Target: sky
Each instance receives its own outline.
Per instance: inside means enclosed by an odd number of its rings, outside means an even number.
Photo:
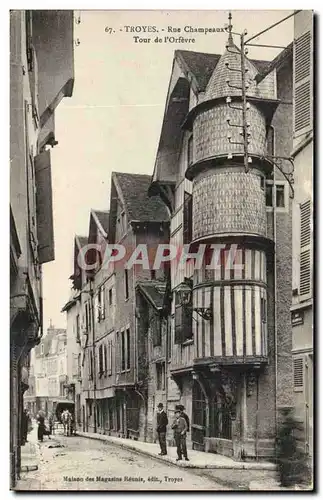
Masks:
[[[55,246],[55,261],[43,265],[44,331],[49,327],[50,319],[56,328],[66,328],[66,313],[60,313],[71,292],[71,282],[68,278],[73,272],[73,243],[75,234],[87,236],[90,209],[109,210],[110,177],[112,171],[147,174],[152,175],[163,117],[165,103],[175,50],[186,50],[223,54],[228,34],[219,32],[213,33],[183,33],[184,27],[221,28],[228,22],[228,11],[75,11],[75,17],[80,16],[80,24],[74,24],[74,38],[79,41],[74,48],[74,61],[75,79],[73,96],[62,100],[55,112],[57,145],[51,151]],[[253,11],[232,11],[233,31],[240,33],[246,28],[250,37],[291,14],[292,10]],[[293,39],[293,17],[253,41],[261,44],[287,46]],[[248,57],[256,59],[272,60],[281,49],[250,47]],[[195,38],[195,43],[153,43],[156,36],[163,38],[167,36]],[[127,26],[156,26],[160,33],[127,33]],[[135,43],[134,36],[151,39],[150,43]],[[182,33],[167,33],[168,27],[181,28]]]

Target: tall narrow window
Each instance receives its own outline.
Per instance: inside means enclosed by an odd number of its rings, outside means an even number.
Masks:
[[[183,244],[187,244],[191,243],[192,239],[192,195],[186,192],[184,192],[184,198],[183,229]]]
[[[105,319],[105,288],[102,286],[100,289],[100,303],[101,309],[100,314],[101,312],[101,318],[102,320]]]
[[[275,147],[274,142],[274,128],[271,126],[269,126],[267,132],[267,152],[269,156],[274,156],[275,153],[274,152]]]
[[[130,351],[130,330],[129,327],[126,331],[126,369],[130,369],[131,349]]]
[[[110,289],[109,290],[109,306],[112,306],[113,304],[113,292],[112,288]]]
[[[89,372],[89,379],[92,380],[93,378],[93,356],[91,351],[90,355]]]
[[[129,288],[128,273],[128,269],[125,269],[124,272],[124,281],[125,295],[125,299],[128,299],[129,297]]]
[[[125,337],[125,333],[123,330],[121,333],[121,371],[125,371],[126,361],[126,352]]]
[[[105,375],[106,375],[109,369],[108,364],[107,350],[107,346],[108,345],[104,344],[104,369]]]
[[[103,373],[103,350],[102,343],[99,347],[99,375],[101,376]]]
[[[304,296],[309,296],[311,293],[311,276],[312,272],[311,267],[311,200],[307,200],[307,201],[300,205],[300,291],[299,291],[301,298]]]
[[[273,184],[266,184],[266,206],[268,207],[272,207],[273,205]]]
[[[285,207],[285,186],[283,185],[276,185],[276,204],[277,208],[281,208]]]
[[[79,313],[76,317],[76,341],[79,342],[80,340],[80,318]]]
[[[188,140],[187,151],[187,163],[189,167],[193,161],[193,135],[191,135]]]

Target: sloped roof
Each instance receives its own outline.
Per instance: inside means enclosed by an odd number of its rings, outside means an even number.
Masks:
[[[205,93],[204,100],[210,100],[214,98],[235,95],[241,95],[242,78],[241,71],[241,50],[233,43],[229,43],[215,68],[209,81]],[[255,96],[259,93],[255,79],[257,72],[256,67],[245,57],[245,66],[247,71],[246,76],[246,83],[250,86],[247,90],[247,95],[251,96]],[[227,82],[229,79],[229,85]]]
[[[88,237],[76,235],[75,238],[76,239],[77,239],[81,248],[86,245],[88,244]]]
[[[99,221],[106,233],[108,232],[109,224],[109,211],[100,211],[96,210],[94,211]]]
[[[262,69],[257,76],[257,82],[259,82],[265,78],[274,68],[279,67],[282,62],[287,58],[293,54],[293,42],[292,42],[283,50],[271,61],[267,64],[267,66]]]
[[[163,308],[164,299],[164,295],[166,290],[166,282],[156,281],[146,281],[144,282],[138,282],[137,288],[141,290],[144,295],[155,308],[159,310]]]
[[[213,72],[219,61],[222,55],[216,54],[205,53],[199,52],[195,52],[183,50],[176,50],[175,53],[175,57],[177,55],[183,59],[185,64],[196,79],[200,88],[200,91],[205,91],[205,90]],[[250,60],[257,69],[259,73],[264,73],[267,69],[271,62],[272,61],[256,60]]]
[[[166,208],[159,196],[148,197],[148,191],[151,181],[151,176],[149,175],[114,172],[112,173],[117,182],[122,194],[129,220],[129,222],[134,221],[146,222],[149,221],[156,221],[160,222],[169,220],[169,216]]]

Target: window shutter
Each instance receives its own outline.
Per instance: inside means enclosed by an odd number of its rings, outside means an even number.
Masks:
[[[293,370],[294,390],[297,391],[302,391],[303,389],[303,374],[304,376],[303,370],[303,366],[304,366],[303,362],[303,358],[297,358],[293,360]]]
[[[298,135],[312,129],[312,49],[311,51],[312,38],[309,30],[296,40],[294,44],[294,133]]]
[[[55,259],[54,248],[53,209],[52,208],[52,185],[51,174],[50,151],[44,151],[35,157],[35,168],[36,190],[36,203],[38,250],[38,256],[40,264],[49,262]]]
[[[308,295],[311,294],[311,279],[312,269],[311,263],[312,259],[311,252],[311,200],[307,200],[307,201],[300,205],[300,291],[299,289],[300,296]]]

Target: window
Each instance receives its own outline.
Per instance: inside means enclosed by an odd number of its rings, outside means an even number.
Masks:
[[[128,269],[125,269],[124,272],[124,279],[125,295],[125,296],[126,301],[129,297],[129,288],[128,273]]]
[[[120,333],[118,332],[116,332],[116,363],[117,373],[120,373],[121,353],[120,344]]]
[[[275,147],[274,140],[274,128],[271,126],[269,126],[267,132],[267,152],[269,156],[274,156]]]
[[[176,293],[175,312],[175,338],[174,340],[175,344],[182,344],[187,340],[192,339],[193,335],[192,324],[192,312],[191,303],[187,306],[182,305],[178,301],[178,296]]]
[[[184,204],[183,211],[184,209],[183,218],[183,244],[187,244],[191,243],[192,239],[192,195],[186,192],[184,192]]]
[[[156,278],[156,270],[150,270],[151,280],[155,280]]]
[[[101,301],[100,303],[101,297],[100,290],[98,290],[98,291],[94,298],[94,303],[96,314],[96,321],[99,322],[100,322],[101,316]]]
[[[302,392],[303,388],[303,358],[297,358],[293,359],[293,371],[294,391]]]
[[[93,378],[93,356],[91,351],[90,356],[89,373],[89,380],[92,380]]]
[[[108,298],[109,302],[109,306],[112,306],[113,302],[113,292],[112,288],[110,288],[108,294],[109,292],[109,300]]]
[[[280,208],[284,208],[285,206],[285,186],[283,185],[276,185],[276,206]]]
[[[125,371],[126,361],[126,352],[125,337],[125,333],[123,330],[121,333],[121,371]]]
[[[79,352],[78,357],[78,378],[81,378],[81,355]]]
[[[156,363],[156,389],[159,390],[165,390],[165,362],[160,362]]]
[[[130,330],[129,327],[126,331],[126,369],[130,369]]]
[[[107,347],[105,343],[104,346],[104,371],[106,376],[108,370],[107,357]]]
[[[266,182],[266,206],[268,207],[272,207],[273,205],[273,185],[271,184],[267,184]]]
[[[294,133],[300,134],[303,133],[311,127],[312,111],[312,51],[311,47],[312,43],[310,30],[294,41],[294,93],[295,97],[294,102]]]
[[[300,291],[299,289],[300,296],[307,296],[311,294],[311,248],[311,200],[308,200],[300,205]]]
[[[113,348],[112,341],[110,341],[109,344],[109,375],[112,375],[112,371],[113,355]]]
[[[262,323],[266,323],[267,321],[267,302],[265,298],[261,298],[261,317]]]
[[[273,181],[267,180],[266,183],[266,189],[265,193],[266,199],[266,207],[273,207],[276,199],[276,208],[282,209],[286,207],[286,184],[283,182],[279,182],[279,181],[275,183],[275,192],[274,189],[274,185]]]
[[[153,314],[150,319],[150,325],[152,336],[153,346],[160,346],[161,344],[161,328],[162,324],[160,315],[158,314],[153,313]]]
[[[193,135],[191,135],[188,140],[187,151],[187,165],[190,166],[193,162]]]
[[[105,292],[103,285],[100,289],[100,308],[101,306],[100,312],[100,316],[102,320],[105,319],[105,297],[104,290]]]
[[[80,318],[79,313],[76,317],[76,338],[77,342],[80,342]]]
[[[27,59],[28,71],[32,71],[33,69],[33,64],[32,37],[32,26],[31,11],[26,9],[25,14],[25,18],[26,40],[26,45]]]
[[[102,376],[104,370],[103,369],[103,348],[102,343],[99,347],[99,375]]]

